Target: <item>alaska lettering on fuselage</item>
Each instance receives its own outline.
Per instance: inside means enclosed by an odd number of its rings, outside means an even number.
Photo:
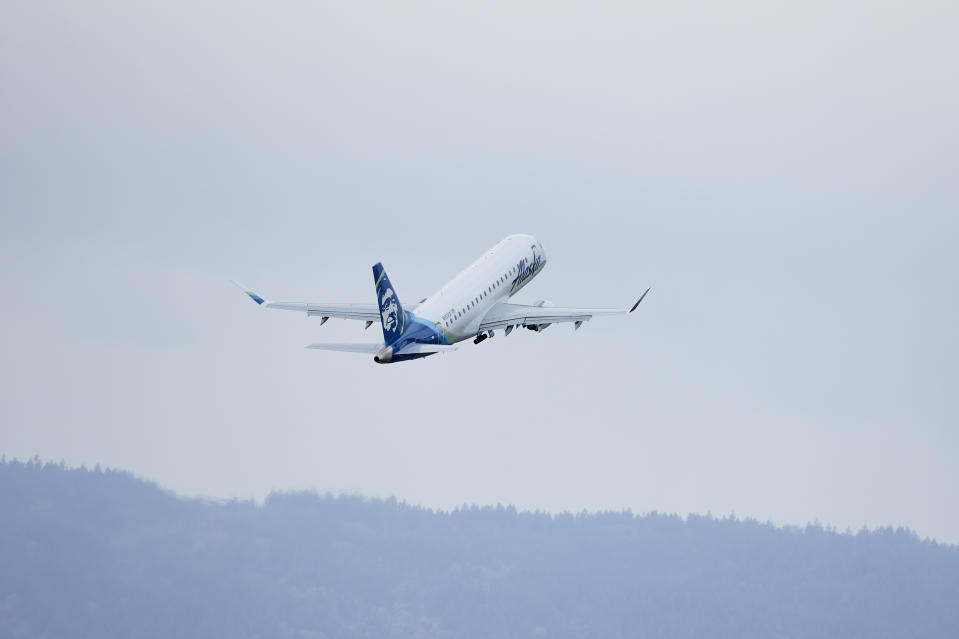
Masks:
[[[541,255],[536,253],[536,245],[533,245],[529,248],[533,251],[533,256],[531,261],[524,257],[518,263],[516,269],[518,274],[512,282],[510,289],[511,294],[518,290],[527,281],[536,275],[543,265],[543,260]]]

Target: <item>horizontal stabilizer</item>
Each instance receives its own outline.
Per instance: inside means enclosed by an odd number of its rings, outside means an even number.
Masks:
[[[457,350],[458,347],[453,345],[411,343],[401,349],[394,354],[399,355],[428,354],[432,353],[447,352]]]
[[[375,354],[382,346],[382,344],[371,344],[373,343],[357,344],[345,343],[339,344],[335,343],[331,344],[326,344],[320,343],[307,345],[306,348],[311,349],[334,351],[362,353],[369,354]]]

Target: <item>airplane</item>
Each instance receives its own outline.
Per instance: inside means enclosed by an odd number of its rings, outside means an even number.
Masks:
[[[403,305],[382,264],[377,262],[372,268],[378,304],[362,304],[315,302],[280,302],[268,300],[235,282],[259,307],[304,312],[310,317],[321,317],[321,325],[332,318],[366,321],[366,330],[378,319],[381,323],[384,343],[356,344],[310,344],[307,348],[334,351],[374,354],[374,362],[384,364],[423,358],[433,354],[455,350],[457,343],[472,338],[476,345],[493,336],[496,330],[503,329],[505,337],[520,326],[539,333],[554,323],[573,323],[575,331],[594,316],[623,315],[634,312],[649,292],[649,288],[630,306],[619,308],[558,307],[544,299],[530,306],[507,301],[543,271],[547,261],[543,245],[532,235],[516,234],[507,237],[487,251],[435,293],[416,304]]]

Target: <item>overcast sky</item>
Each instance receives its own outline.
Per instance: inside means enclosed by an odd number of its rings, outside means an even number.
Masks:
[[[52,2],[0,4],[0,345],[0,454],[125,468],[188,496],[262,498],[271,490],[311,489],[398,498],[438,508],[502,502],[540,510],[621,509],[729,514],[800,525],[816,520],[841,528],[900,524],[945,541],[959,542],[959,338],[959,73],[959,12],[953,2],[638,3],[558,2]],[[379,367],[368,356],[304,350],[311,341],[368,341],[382,336],[356,323],[259,310],[228,282],[234,277],[268,298],[374,302],[371,264],[383,260],[401,300],[424,298],[503,236],[519,232],[535,234],[548,251],[549,266],[517,299],[577,305],[626,305],[648,286],[654,288],[636,314],[533,334],[525,330],[418,362]]]

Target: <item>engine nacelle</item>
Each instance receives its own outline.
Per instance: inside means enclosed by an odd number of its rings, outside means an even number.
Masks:
[[[547,328],[551,323],[543,323],[541,324],[529,324],[525,325],[526,329],[536,332],[541,332]],[[543,299],[538,301],[533,305],[536,307],[547,308],[555,306],[551,301]]]
[[[543,323],[539,324],[529,324],[525,325],[526,329],[536,332],[541,332],[551,325],[551,323]]]

